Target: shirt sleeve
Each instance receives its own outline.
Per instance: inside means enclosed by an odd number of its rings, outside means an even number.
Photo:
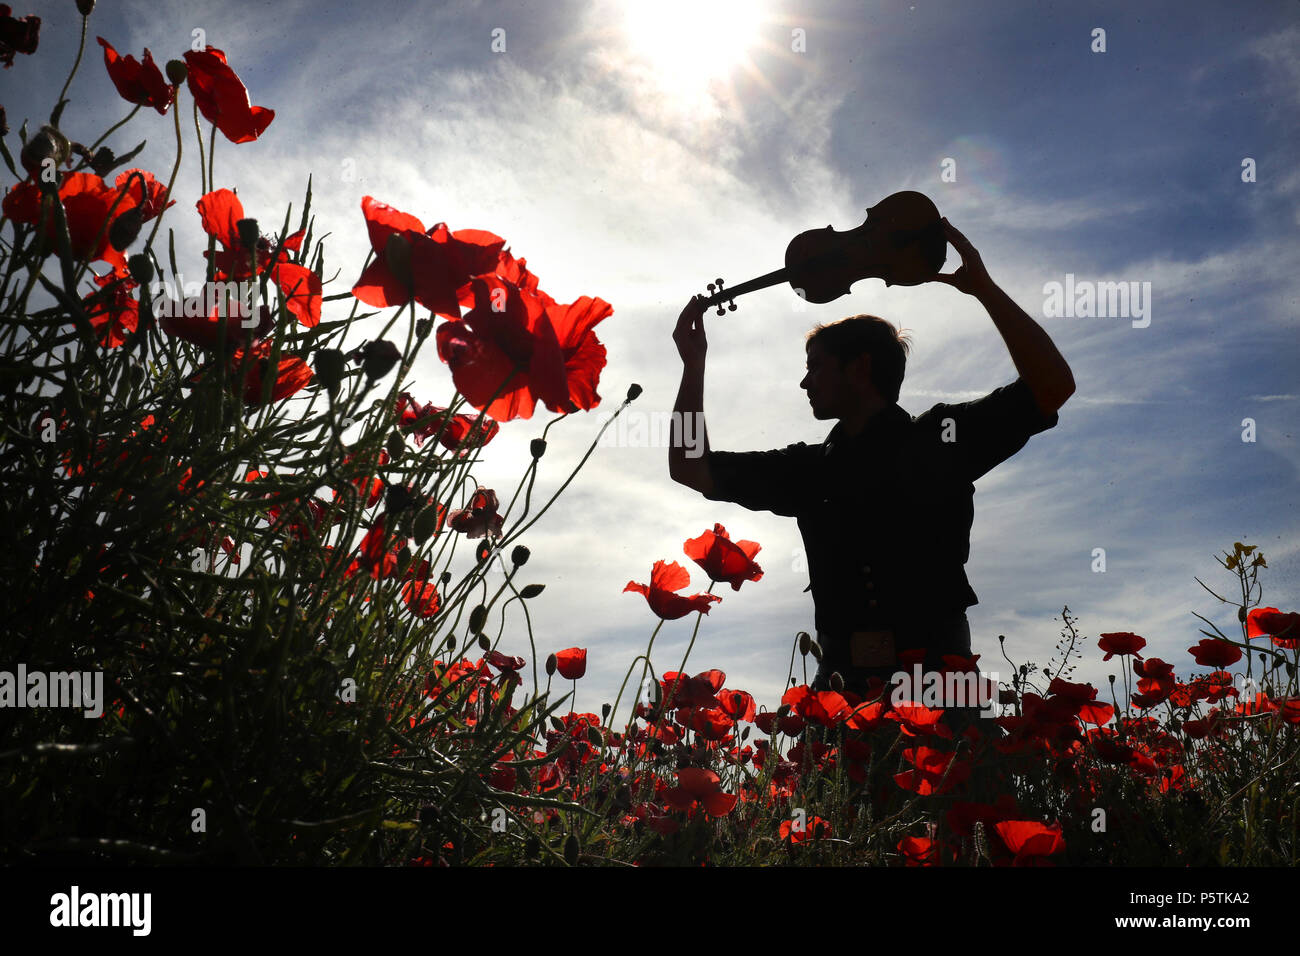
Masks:
[[[768,511],[785,516],[796,516],[809,487],[811,457],[819,453],[821,446],[809,446],[804,443],[796,443],[785,448],[767,451],[745,452],[709,451],[708,458],[714,492],[704,496],[710,500],[733,502],[754,511]]]
[[[987,396],[969,403],[936,406],[933,412],[940,420],[951,417],[953,426],[953,450],[967,480],[973,483],[993,468],[1015,455],[1032,436],[1056,426],[1059,414],[1044,415],[1030,389],[1020,378],[1013,383],[996,389]]]

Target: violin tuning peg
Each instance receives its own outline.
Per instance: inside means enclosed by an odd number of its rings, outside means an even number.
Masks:
[[[715,280],[718,287],[721,288],[723,284],[723,280],[722,278],[718,278]]]
[[[725,315],[725,310],[720,303],[717,308],[717,312],[716,314],[720,316]]]
[[[729,306],[729,311],[736,312],[737,307],[734,301],[732,301]]]

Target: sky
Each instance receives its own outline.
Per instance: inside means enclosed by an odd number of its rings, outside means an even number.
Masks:
[[[203,42],[222,49],[258,104],[277,114],[258,142],[216,145],[216,186],[232,187],[269,232],[293,202],[295,222],[310,174],[317,234],[326,233],[326,294],[349,290],[370,249],[359,203],[369,194],[433,225],[485,229],[504,237],[559,302],[598,295],[615,309],[595,330],[608,352],[598,407],[553,427],[536,493],[558,489],[633,382],[645,391],[629,409],[647,422],[672,410],[682,367],[670,335],[683,304],[717,276],[732,285],[782,266],[788,240],[808,228],[857,226],[877,200],[900,190],[923,191],[978,250],[993,279],[1045,329],[1070,364],[1077,388],[1053,427],[977,482],[968,576],[980,602],[967,611],[982,669],[1010,676],[997,636],[1014,662],[1048,663],[1060,638],[1062,606],[1076,616],[1085,654],[1072,676],[1104,689],[1116,662],[1102,663],[1097,634],[1132,630],[1187,677],[1203,614],[1233,636],[1236,610],[1207,593],[1236,587],[1214,558],[1241,540],[1265,553],[1263,605],[1300,607],[1297,410],[1300,184],[1294,118],[1300,105],[1300,17],[1294,2],[970,3],[560,0],[543,3],[296,2],[253,4],[99,2],[61,128],[88,142],[130,110],[107,82],[97,35],[138,58],[147,46],[160,64]],[[517,580],[547,586],[529,605],[540,656],[572,645],[589,649],[576,709],[608,703],[657,622],[641,595],[623,592],[660,558],[687,566],[694,594],[710,583],[681,545],[721,522],[733,538],[759,541],[764,578],[723,595],[702,623],[686,671],[716,668],[770,709],[778,705],[796,632],[815,629],[795,520],[709,500],[669,479],[665,447],[600,447],[525,540],[533,555]],[[709,317],[705,409],[712,448],[741,452],[823,441],[833,423],[814,420],[802,390],[804,334],[816,324],[867,311],[904,326],[914,342],[899,403],[914,416],[941,402],[971,401],[1017,378],[1007,349],[980,303],[941,283],[895,288],[869,278],[828,305],[805,304],[785,285],[737,299],[738,311]],[[79,24],[72,0],[30,0],[13,11],[43,17],[39,53],[0,73],[0,94],[11,128],[45,119],[76,54]],[[506,423],[474,472],[481,484],[510,494],[549,415],[540,405],[534,418]],[[1136,282],[1145,315],[1061,315],[1049,303],[1049,283]],[[175,156],[171,119],[144,110],[109,141],[120,153],[146,138],[138,163],[165,178]],[[169,220],[181,259],[201,271],[193,131]],[[409,385],[418,401],[447,404],[451,375],[427,348]],[[695,616],[664,624],[651,656],[657,671],[679,668]],[[501,650],[531,657],[523,630],[508,629]],[[375,335],[388,313],[356,325],[350,344]],[[345,316],[347,303],[328,303],[325,319]]]

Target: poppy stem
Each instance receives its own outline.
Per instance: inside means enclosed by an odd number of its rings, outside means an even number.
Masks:
[[[633,660],[626,673],[613,707],[611,714],[616,721],[617,717],[618,707],[628,679],[638,660],[644,660],[641,682],[643,686],[646,672],[649,666],[649,656],[658,633],[664,623],[662,617],[652,633],[646,652]],[[635,704],[633,710],[633,718],[635,715]],[[628,718],[630,724],[632,718]]]
[[[58,105],[63,102],[68,89],[79,67],[84,51],[86,37],[87,33],[88,17],[83,15],[82,18],[80,42],[76,58],[73,65],[70,73],[65,82],[56,102],[56,113],[58,110]]]

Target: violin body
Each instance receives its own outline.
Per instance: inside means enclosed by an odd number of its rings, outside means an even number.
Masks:
[[[848,293],[855,282],[865,278],[880,278],[888,285],[918,285],[937,276],[946,260],[947,243],[937,206],[923,194],[912,190],[892,194],[870,208],[865,222],[853,229],[838,231],[829,226],[800,233],[787,245],[785,267],[726,291],[720,279],[707,287],[712,295],[705,300],[705,306],[718,305],[718,314],[723,314],[721,303],[730,300],[730,310],[735,311],[734,297],[786,280],[804,300],[822,305]]]

